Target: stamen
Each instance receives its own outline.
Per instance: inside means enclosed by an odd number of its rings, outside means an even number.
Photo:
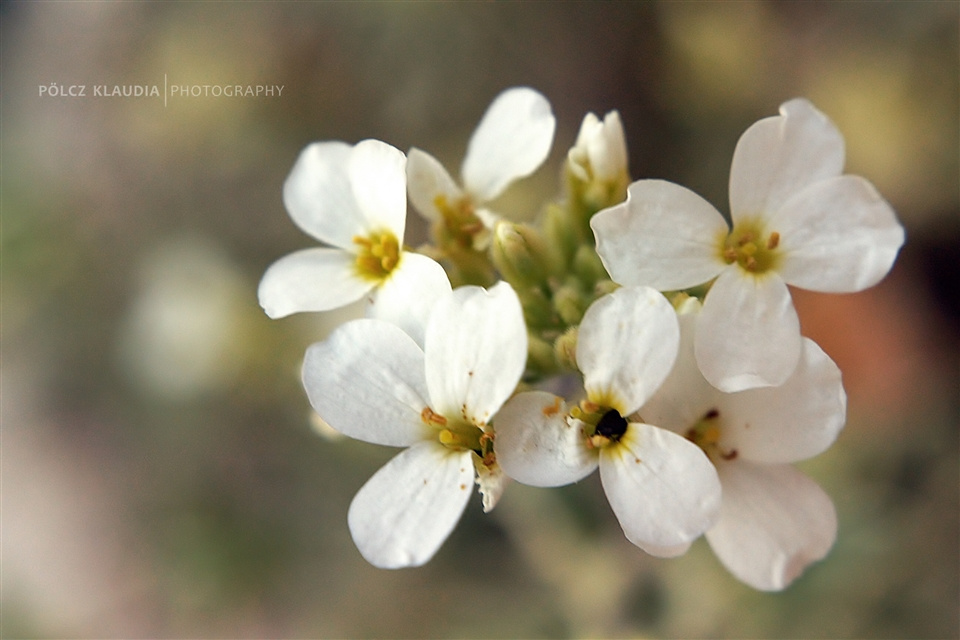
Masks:
[[[721,257],[727,264],[737,263],[744,270],[754,274],[760,274],[776,267],[781,257],[780,252],[776,251],[781,237],[778,232],[766,233],[761,222],[757,220],[748,219],[739,221],[735,227],[728,233],[721,237],[718,249]]]
[[[447,418],[444,416],[435,412],[429,407],[425,407],[421,412],[421,418],[424,423],[431,426],[440,427],[447,425]]]
[[[397,238],[389,231],[371,233],[368,237],[357,236],[352,239],[358,249],[355,263],[358,274],[363,278],[382,282],[397,266],[400,258],[400,247]]]

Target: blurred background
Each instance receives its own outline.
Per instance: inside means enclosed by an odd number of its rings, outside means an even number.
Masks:
[[[955,2],[346,3],[2,2],[2,637],[170,638],[581,637],[957,637],[960,569],[958,277],[960,270],[959,4]],[[271,322],[256,304],[258,278],[274,259],[314,243],[287,218],[280,188],[300,149],[314,140],[374,138],[431,152],[456,173],[471,132],[494,95],[514,85],[530,85],[548,96],[559,122],[553,152],[543,169],[512,189],[503,207],[527,215],[560,192],[559,166],[586,112],[621,111],[630,151],[631,175],[679,181],[724,210],[732,149],[743,130],[793,96],[808,96],[847,136],[847,171],[869,178],[898,211],[909,238],[893,271],[878,287],[856,295],[795,294],[805,334],[817,340],[843,369],[850,403],[848,424],[834,448],[802,466],[835,498],[841,526],[832,553],[782,594],[756,593],[729,576],[702,540],[683,558],[666,561],[646,556],[624,539],[595,478],[552,492],[512,485],[495,511],[485,516],[475,496],[458,528],[432,562],[420,569],[382,572],[364,563],[349,538],[345,511],[356,490],[394,451],[325,435],[315,427],[297,376],[302,353],[343,316],[302,315]],[[171,85],[282,85],[279,97],[93,97],[94,85],[161,87]],[[87,85],[86,98],[40,95],[50,85]],[[410,242],[424,231],[411,216]]]

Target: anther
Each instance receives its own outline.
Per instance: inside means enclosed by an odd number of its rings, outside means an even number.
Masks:
[[[779,245],[780,235],[778,232],[772,232],[770,235],[766,246],[768,250],[775,249]]]
[[[435,412],[429,407],[425,407],[421,412],[421,418],[424,423],[433,426],[445,426],[447,423],[447,418],[444,416]]]

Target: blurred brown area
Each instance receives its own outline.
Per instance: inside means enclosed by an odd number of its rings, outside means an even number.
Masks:
[[[960,53],[957,2],[495,3],[195,3],[3,2],[2,59],[2,637],[250,638],[259,637],[958,637],[960,592],[958,438],[960,218]],[[379,138],[405,150],[418,145],[456,170],[472,129],[492,97],[513,85],[530,85],[549,97],[559,122],[554,151],[544,170],[514,187],[503,205],[527,216],[559,192],[559,164],[586,111],[620,110],[627,131],[632,176],[666,178],[692,188],[724,210],[730,157],[741,131],[791,97],[808,96],[847,135],[847,170],[869,178],[900,214],[909,238],[891,275],[875,289],[844,297],[795,291],[805,334],[817,340],[841,366],[850,400],[848,426],[834,448],[803,466],[835,498],[841,523],[831,555],[782,594],[755,593],[729,577],[701,540],[684,558],[664,562],[647,556],[624,540],[595,479],[551,492],[512,485],[495,511],[484,516],[476,500],[438,556],[424,568],[392,572],[373,569],[356,553],[345,525],[352,495],[392,451],[317,434],[297,378],[300,358],[342,315],[268,320],[256,304],[257,280],[273,259],[313,243],[294,226],[282,207],[280,188],[299,150],[313,140]],[[282,95],[267,97],[94,97],[93,86],[164,85],[282,85]],[[86,85],[86,98],[40,94],[49,85]]]

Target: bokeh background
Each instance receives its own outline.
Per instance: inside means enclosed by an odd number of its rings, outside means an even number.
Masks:
[[[958,473],[960,207],[958,203],[960,6],[957,2],[352,3],[184,2],[3,2],[2,32],[2,637],[168,638],[579,637],[958,637],[960,505]],[[702,540],[683,558],[668,561],[647,557],[624,539],[595,478],[552,492],[513,485],[495,511],[484,516],[476,499],[436,559],[423,568],[391,572],[370,568],[354,549],[346,527],[346,509],[357,488],[394,452],[380,447],[332,438],[315,427],[297,376],[302,352],[340,320],[337,316],[298,316],[271,322],[258,307],[255,288],[266,266],[286,253],[313,243],[292,224],[281,203],[281,185],[301,148],[313,140],[378,138],[403,149],[418,145],[457,169],[471,131],[494,95],[513,85],[531,85],[549,97],[558,120],[554,151],[543,170],[514,187],[502,207],[526,215],[560,193],[559,167],[585,113],[619,109],[625,123],[633,177],[659,177],[685,184],[725,210],[730,157],[741,131],[791,97],[806,96],[837,123],[847,139],[847,171],[868,177],[895,207],[907,229],[907,243],[887,280],[857,295],[796,294],[805,334],[815,338],[843,369],[850,402],[848,425],[834,448],[803,466],[837,503],[841,530],[833,552],[782,594],[756,593],[728,576]],[[93,85],[161,85],[165,75],[171,84],[283,85],[282,96],[255,98],[92,98]],[[88,98],[40,96],[39,86],[87,84]]]

